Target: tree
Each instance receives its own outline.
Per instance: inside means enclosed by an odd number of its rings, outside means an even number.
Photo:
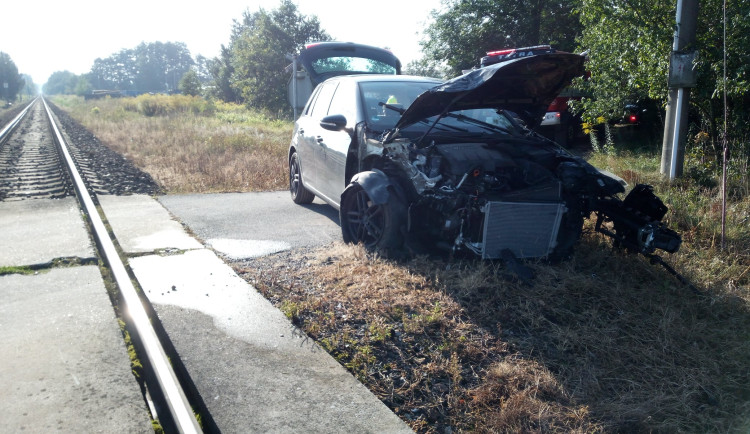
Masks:
[[[643,99],[655,100],[662,107],[666,104],[668,63],[673,40],[675,13],[675,0],[583,0],[580,13],[584,30],[580,39],[581,48],[591,51],[587,67],[591,73],[590,80],[578,84],[592,96],[582,102],[585,117],[592,119],[600,116],[608,119],[622,109],[625,102]],[[723,51],[722,0],[701,0],[696,45],[698,52],[698,85],[691,92],[691,110],[699,120],[698,127],[705,133],[707,148],[718,160],[721,152],[722,87]],[[750,42],[750,2],[728,2],[727,50],[728,68],[727,81],[728,103],[733,113],[729,130],[739,137],[750,137],[750,100],[746,97],[750,91],[750,67],[747,58],[747,47]]]
[[[213,85],[210,94],[226,102],[240,102],[240,98],[232,84],[232,78],[234,74],[234,68],[232,64],[232,50],[222,44],[220,55],[209,62],[209,70],[213,79]]]
[[[47,95],[66,94],[74,94],[75,88],[78,82],[78,77],[72,72],[66,70],[64,71],[56,71],[51,75],[43,87],[43,93]]]
[[[750,67],[747,48],[750,43],[750,2],[727,2],[727,39],[723,40],[722,15],[722,0],[701,0],[700,5],[697,34],[697,45],[699,50],[698,65],[699,69],[698,85],[691,93],[691,103],[701,120],[700,129],[709,137],[705,142],[707,149],[712,151],[717,161],[721,161],[723,126],[723,46],[725,41],[727,48],[727,79],[726,83],[729,112],[727,133],[730,138],[744,143],[746,157],[750,148],[747,139],[750,135]]]
[[[90,82],[95,89],[107,89],[129,91],[135,91],[137,70],[135,59],[135,52],[131,49],[124,49],[119,52],[105,59],[97,58],[88,74]]]
[[[76,85],[74,91],[76,95],[80,96],[84,96],[91,93],[92,89],[92,86],[88,79],[85,75],[80,75],[77,79]]]
[[[183,75],[193,66],[194,62],[189,51],[184,43],[168,43],[155,42],[150,44],[142,43],[135,48],[135,68],[137,72],[135,78],[135,89],[140,92],[172,92],[177,90],[178,84]]]
[[[15,100],[19,92],[25,85],[25,81],[18,71],[17,67],[8,54],[0,51],[0,97],[7,102]]]
[[[211,73],[211,63],[213,61],[200,54],[195,57],[195,64],[193,70],[196,74],[197,78],[201,84],[209,84],[212,78]]]
[[[32,76],[25,74],[21,74],[21,76],[24,81],[24,86],[21,92],[22,94],[28,96],[26,97],[31,97],[38,94],[39,90],[37,86],[33,81]]]
[[[409,62],[402,72],[407,75],[412,75],[426,77],[430,77],[442,79],[450,79],[450,73],[446,65],[423,57],[423,58]]]
[[[282,72],[289,62],[284,55],[298,52],[308,42],[331,40],[326,32],[321,29],[317,16],[308,17],[300,14],[295,4],[290,0],[281,0],[278,8],[269,12],[261,8],[255,13],[245,12],[241,21],[235,21],[232,29],[229,47],[222,46],[222,54],[211,63],[211,73],[214,79],[214,93],[226,101],[240,101],[250,106],[279,113],[284,112],[292,114],[286,96],[286,85],[289,79],[288,75]]]
[[[432,11],[433,22],[424,31],[425,38],[421,43],[427,61],[445,62],[453,75],[459,75],[461,71],[478,65],[479,60],[488,51],[506,48],[548,44],[565,51],[572,51],[575,47],[575,39],[580,34],[581,26],[575,10],[580,0],[447,0],[445,12]]]
[[[288,104],[284,90],[286,81],[282,75],[284,68],[288,62],[283,55],[294,45],[291,37],[273,22],[271,16],[263,12],[257,15],[253,27],[245,32],[235,41],[232,56],[232,63],[234,67],[233,86],[247,105],[272,111],[283,111]]]
[[[202,87],[201,83],[195,70],[191,68],[182,77],[179,83],[179,89],[181,93],[187,95],[196,96],[200,95]]]
[[[185,43],[159,42],[139,44],[135,49],[125,49],[105,59],[97,58],[87,76],[93,87],[100,89],[113,89],[131,91],[139,93],[152,92],[169,92],[176,91],[182,76],[195,64]]]
[[[591,98],[584,99],[585,118],[590,122],[597,118],[612,119],[619,115],[626,103],[648,98],[663,101],[667,95],[666,76],[668,56],[672,42],[672,27],[674,23],[673,0],[583,0],[581,11],[581,21],[584,27],[580,41],[582,48],[590,53],[587,68],[591,73],[590,79],[578,84]],[[648,11],[647,17],[643,12]]]

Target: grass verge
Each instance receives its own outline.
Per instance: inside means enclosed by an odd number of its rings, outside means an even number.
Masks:
[[[142,95],[137,98],[108,98],[92,101],[73,96],[59,96],[54,98],[54,103],[67,112],[113,150],[123,155],[137,166],[148,173],[169,193],[237,192],[279,190],[287,187],[286,155],[292,131],[292,123],[274,120],[234,104],[206,101],[197,97],[150,95]]]

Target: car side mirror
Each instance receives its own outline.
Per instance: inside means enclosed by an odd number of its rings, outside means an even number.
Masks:
[[[339,114],[337,115],[330,115],[323,118],[320,122],[320,126],[326,130],[335,131],[340,131],[346,128],[347,122],[345,116]]]

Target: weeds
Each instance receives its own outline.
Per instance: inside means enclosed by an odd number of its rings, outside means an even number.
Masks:
[[[38,272],[38,270],[31,267],[25,266],[0,266],[0,276],[8,275],[13,274],[28,275],[32,275]]]
[[[88,102],[78,97],[55,97],[54,102],[67,111],[109,147],[120,153],[149,174],[169,193],[189,193],[255,191],[279,190],[287,187],[286,155],[292,126],[290,122],[272,121],[259,114],[250,112],[240,106],[224,103],[210,103],[198,97],[155,95],[142,95],[136,98],[109,98]]]
[[[125,110],[136,112],[149,117],[156,116],[164,116],[176,114],[210,115],[214,113],[214,107],[212,102],[196,96],[180,95],[173,95],[171,96],[158,94],[154,95],[148,94],[143,94],[133,98],[127,98],[122,100]]]

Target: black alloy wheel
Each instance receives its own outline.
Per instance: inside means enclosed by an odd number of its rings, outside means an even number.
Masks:
[[[340,215],[341,219],[341,224],[344,241],[355,243],[362,243],[367,249],[375,251],[387,257],[396,257],[402,253],[404,238],[402,231],[406,220],[406,208],[401,200],[391,193],[388,203],[382,204],[375,204],[365,190],[358,184],[342,198]]]

